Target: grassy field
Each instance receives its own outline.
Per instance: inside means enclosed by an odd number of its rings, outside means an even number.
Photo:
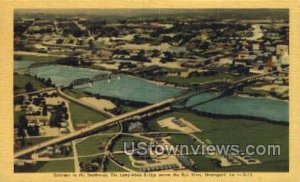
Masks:
[[[128,146],[129,144],[130,146],[131,142],[149,142],[146,140],[141,138],[130,136],[121,136],[114,144],[112,152],[113,151],[123,151],[124,147],[124,143],[127,142]]]
[[[87,95],[82,91],[73,89],[65,89],[64,91],[67,95],[71,95],[70,96],[78,99],[82,97],[89,96]]]
[[[213,160],[205,156],[199,155],[195,156],[193,155],[188,156],[196,163],[196,170],[194,171],[213,171],[218,170],[220,169],[217,164],[216,161]]]
[[[222,80],[226,79],[235,80],[243,78],[243,76],[234,76],[230,74],[226,74],[219,73],[211,76],[193,76],[189,78],[185,78],[178,76],[160,76],[150,78],[153,79],[164,82],[175,84],[182,86],[190,86],[193,84],[197,84],[210,81]]]
[[[122,163],[127,167],[131,169],[136,171],[137,169],[137,168],[133,166],[130,159],[128,158],[130,157],[125,154],[115,154],[114,156],[116,160]]]
[[[79,156],[86,155],[90,155],[98,153],[104,152],[104,148],[99,149],[98,146],[102,143],[106,144],[110,138],[112,136],[110,135],[95,135],[97,136],[92,136],[81,142],[76,144],[77,151]]]
[[[35,165],[27,165],[24,167],[16,167],[15,165],[15,172],[74,172],[74,161],[72,160],[58,160],[54,161],[44,162],[39,162]]]
[[[289,162],[289,153],[288,146],[289,142],[288,138],[289,134],[289,128],[287,125],[283,125],[261,121],[248,120],[244,119],[230,119],[210,118],[206,117],[184,110],[179,110],[181,111],[169,113],[158,118],[156,120],[172,116],[178,117],[182,117],[189,121],[203,131],[195,134],[199,139],[204,140],[208,139],[212,141],[213,144],[239,144],[242,149],[248,144],[251,144],[256,146],[261,144],[265,145],[270,144],[279,144],[281,147],[281,155],[277,156],[253,156],[262,161],[262,165],[251,165],[245,166],[224,168],[218,169],[217,166],[215,170],[226,170],[239,171],[243,170],[252,171],[288,171]],[[151,126],[156,126],[153,124],[149,124],[150,129],[156,131],[161,130],[157,127],[151,128]]]
[[[19,123],[19,117],[25,114],[25,112],[21,111],[14,111],[14,127],[17,127]]]
[[[89,162],[94,159],[99,157],[100,158],[102,159],[103,157],[103,155],[96,155],[98,156],[86,157],[81,157],[77,158],[79,159],[79,162],[83,162],[84,163]]]
[[[139,109],[139,107],[135,107],[127,105],[121,105],[121,111],[125,113],[134,111],[135,110]]]
[[[78,99],[82,97],[91,97],[91,95],[89,95],[78,89],[65,89],[64,92],[65,93],[70,96]],[[125,104],[120,104],[120,106],[119,107],[122,112],[123,113],[130,112],[135,110],[141,107],[137,107]]]
[[[26,61],[41,62],[53,62],[58,60],[62,58],[61,57],[53,56],[45,56],[29,55],[19,55],[15,57],[15,60],[21,61],[26,60]]]
[[[23,148],[19,149],[19,150],[27,148],[32,146],[43,142],[54,138],[56,137],[38,137],[36,138],[25,138],[25,146]]]
[[[189,136],[184,134],[171,134],[171,139],[168,139],[168,143],[169,142],[174,145],[188,145],[189,148],[192,148],[189,146],[194,146],[195,150],[198,144],[199,146],[199,144],[196,140]]]
[[[270,94],[269,92],[262,90],[254,90],[250,88],[252,87],[246,86],[248,87],[244,87],[243,90],[236,90],[236,93],[241,94],[246,94],[252,96],[261,96],[259,97],[269,96]]]
[[[14,94],[26,93],[25,86],[29,81],[31,83],[36,90],[38,90],[46,87],[42,82],[30,76],[26,75],[14,75],[14,84],[18,89],[14,91]]]
[[[83,123],[88,122],[95,123],[101,121],[102,121],[108,118],[109,117],[105,115],[87,108],[73,102],[70,102],[69,104],[70,108],[71,116],[74,126],[75,125],[78,123]]]
[[[100,130],[100,133],[116,133],[120,131],[120,127],[119,124],[114,124],[116,125],[112,125],[107,128],[105,128],[102,130]]]
[[[107,165],[106,166],[106,171],[111,172],[127,172],[127,171],[120,167],[115,164],[110,160],[109,160]]]
[[[169,127],[162,127],[164,128],[160,127],[160,126],[157,121],[161,120],[163,118],[168,118],[166,117],[157,117],[159,118],[154,118],[149,120],[148,122],[147,120],[147,126],[149,131],[154,131],[169,132],[178,132],[178,130],[167,128]]]

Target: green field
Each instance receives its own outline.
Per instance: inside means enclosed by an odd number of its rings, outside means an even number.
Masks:
[[[262,97],[269,96],[270,94],[269,92],[262,90],[254,90],[250,88],[252,87],[248,86],[246,87],[244,87],[243,90],[239,91],[241,90],[236,90],[236,93],[241,94],[246,94],[252,96],[257,96]]]
[[[218,167],[217,162],[217,161],[211,159],[205,156],[201,155],[193,156],[195,155],[190,155],[189,157],[195,162],[196,166],[196,171],[213,171],[222,169]]]
[[[21,149],[24,149],[32,146],[43,142],[54,138],[56,137],[37,137],[35,138],[25,138],[25,146]]]
[[[277,144],[281,145],[281,156],[253,156],[262,161],[262,165],[252,165],[237,167],[232,167],[226,168],[226,170],[231,170],[236,171],[242,170],[255,171],[288,171],[289,161],[289,153],[288,146],[289,142],[288,138],[289,134],[289,129],[288,125],[282,125],[268,122],[243,119],[230,119],[210,118],[202,116],[186,110],[179,110],[179,111],[166,114],[155,119],[158,120],[164,118],[173,116],[178,117],[182,117],[189,121],[196,126],[202,130],[202,132],[194,134],[200,139],[203,140],[209,139],[214,144],[239,144],[242,149],[248,144],[257,145],[262,144],[266,145],[269,144]],[[153,124],[148,124],[151,130],[156,131],[161,130],[157,127],[152,128],[151,126],[157,126]],[[215,170],[225,170],[224,168],[218,169]]]
[[[15,172],[74,172],[74,161],[72,160],[52,160],[54,161],[44,162],[39,162],[35,165],[25,165],[25,167],[19,167],[15,166]]]
[[[71,95],[70,96],[75,98],[79,98],[87,96],[88,95],[83,92],[83,91],[72,89],[65,89],[64,91],[67,95]]]
[[[127,105],[123,105],[122,104],[121,109],[123,113],[131,112],[138,109],[140,107],[135,107]]]
[[[128,158],[130,157],[125,154],[114,154],[114,158],[121,163],[123,163],[126,167],[136,171],[137,169],[137,168],[133,166],[130,159]]]
[[[103,129],[98,132],[100,133],[116,133],[120,131],[120,125],[118,124],[114,124],[116,125],[112,125],[106,128],[103,128]]]
[[[76,144],[77,151],[79,156],[88,155],[96,154],[99,153],[104,152],[104,148],[99,149],[98,147],[100,143],[104,142],[104,144],[106,144],[112,135],[94,135],[96,136],[92,136],[81,142]]]
[[[178,132],[178,130],[167,128],[169,127],[160,127],[160,126],[157,122],[157,121],[162,119],[162,117],[157,117],[159,118],[154,118],[149,120],[148,122],[147,120],[147,126],[150,132],[151,131],[155,131],[168,132]],[[164,118],[166,118],[165,116]]]
[[[75,125],[78,123],[83,123],[88,122],[95,123],[101,121],[102,121],[108,118],[109,117],[103,114],[87,108],[80,105],[76,103],[72,102],[69,103],[70,108],[71,116],[73,124]]]
[[[16,57],[15,55],[15,60],[21,61],[25,60],[23,61],[27,60],[25,61],[41,62],[53,62],[58,60],[62,58],[61,57],[53,56],[45,56],[29,55],[17,55]]]
[[[111,172],[128,172],[122,168],[118,166],[113,162],[109,159],[109,160],[106,166],[106,171]]]
[[[64,92],[65,93],[70,96],[78,99],[82,97],[88,97],[92,96],[79,89],[65,89]],[[120,103],[119,107],[118,107],[121,111],[123,113],[130,112],[135,110],[141,107],[138,107],[127,104]]]
[[[16,128],[18,126],[19,122],[19,117],[25,114],[25,112],[21,111],[14,111],[14,127]]]
[[[77,158],[79,159],[79,162],[83,162],[84,163],[89,162],[94,159],[99,157],[100,158],[102,159],[103,157],[103,155],[95,155],[97,156],[87,157],[81,157]]]
[[[112,152],[113,151],[123,151],[124,149],[124,144],[126,141],[128,145],[131,145],[131,142],[148,142],[148,141],[142,138],[135,137],[131,136],[121,136],[114,144]]]
[[[222,80],[226,79],[233,80],[241,79],[244,77],[242,76],[234,76],[228,73],[220,73],[210,76],[193,76],[188,78],[184,78],[179,76],[160,76],[150,78],[156,80],[173,84],[176,84],[180,86],[190,86],[193,84],[197,84],[210,81]]]
[[[17,88],[18,89],[14,90],[14,94],[26,93],[25,86],[29,81],[37,91],[38,90],[46,87],[42,82],[30,76],[26,75],[14,75],[14,84]]]
[[[169,142],[174,145],[188,145],[189,149],[190,148],[193,146],[196,150],[197,145],[201,144],[199,143],[195,140],[195,139],[190,136],[183,134],[171,134],[171,139],[167,139],[168,141]],[[185,152],[184,150],[183,152]]]

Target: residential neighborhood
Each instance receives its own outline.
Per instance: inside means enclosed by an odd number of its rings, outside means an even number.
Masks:
[[[111,10],[94,10],[63,11],[19,10],[14,13],[14,153],[15,172],[167,172],[238,171],[267,172],[274,171],[285,172],[289,170],[288,134],[289,130],[289,15],[287,9],[213,9],[173,10],[169,9],[158,11],[154,9],[140,10],[121,10],[116,14]],[[270,156],[247,153],[247,145],[254,145],[258,147],[266,143],[281,145],[281,156]],[[218,145],[238,145],[239,149],[230,149],[228,154],[224,154],[211,147]],[[170,152],[174,146],[185,146],[183,151]],[[198,147],[199,151],[193,152]]]

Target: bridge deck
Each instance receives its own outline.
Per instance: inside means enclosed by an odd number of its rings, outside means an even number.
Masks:
[[[15,158],[17,158],[24,155],[35,151],[46,147],[52,145],[63,142],[70,139],[73,139],[84,134],[98,129],[105,126],[118,122],[123,122],[130,118],[135,116],[157,108],[171,104],[181,100],[189,98],[193,96],[211,89],[217,86],[217,82],[213,82],[211,83],[205,83],[201,86],[197,88],[199,90],[191,90],[191,92],[182,93],[182,95],[176,96],[158,103],[127,113],[102,121],[99,122],[90,126],[66,135],[61,137],[55,138],[50,140],[20,151],[16,152],[14,155]],[[260,75],[258,75],[244,79],[241,80],[237,82],[235,82],[235,84],[237,83],[244,82],[250,79],[266,76],[274,73],[275,72],[271,72],[266,74]]]
[[[151,110],[169,104],[173,103],[176,99],[172,98],[143,108],[142,108],[129,113],[127,113],[108,119],[104,121],[101,121],[93,125],[74,132],[61,137],[55,138],[50,140],[20,151],[16,152],[14,155],[15,158],[22,156],[27,154],[54,144],[60,143],[67,140],[72,139],[89,132],[114,123],[119,122],[123,122],[123,120],[127,119],[134,116]]]

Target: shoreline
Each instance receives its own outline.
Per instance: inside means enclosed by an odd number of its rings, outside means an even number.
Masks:
[[[259,96],[257,97],[246,94],[235,94],[232,96],[235,96],[245,98],[249,98],[264,99],[268,99],[272,100],[281,101],[286,103],[289,104],[289,100],[283,100],[275,97],[269,96]]]
[[[173,83],[168,82],[164,81],[153,80],[137,76],[128,74],[126,76],[139,79],[147,82],[162,86],[170,87],[175,88],[182,89],[184,90],[189,88],[190,87],[183,86],[179,86]],[[287,103],[289,103],[289,100],[285,100],[270,96],[271,95],[265,96],[257,96],[259,97],[249,95],[247,94],[235,94],[232,96],[235,96],[247,98],[269,99],[274,100],[281,101]],[[62,66],[69,68],[74,68],[83,69],[88,69],[94,72],[98,72],[97,71],[101,72],[105,74],[109,73],[113,73],[111,71],[99,69],[95,69],[91,68],[83,67],[80,66],[76,67],[69,65],[64,65],[56,64]]]
[[[232,115],[226,114],[221,114],[209,112],[205,112],[193,109],[183,108],[174,108],[174,110],[186,109],[187,110],[194,113],[199,114],[206,117],[218,118],[229,119],[245,119],[257,121],[261,121],[277,124],[289,125],[289,120],[287,121],[279,121],[266,118],[262,117],[252,116],[247,115],[231,114]],[[126,105],[137,107],[137,105],[142,106],[151,104],[152,103],[134,101],[122,99],[114,97],[100,96],[102,99],[106,99],[111,101],[114,103],[112,100],[117,100],[122,103],[126,102],[127,103]],[[96,94],[94,94],[90,93],[90,97],[96,97]]]

